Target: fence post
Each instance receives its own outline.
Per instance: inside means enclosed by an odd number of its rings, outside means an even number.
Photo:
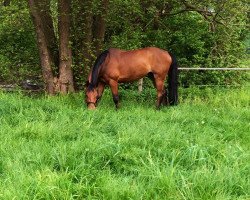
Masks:
[[[140,80],[139,78],[138,85],[138,92],[141,93],[143,89],[143,78],[141,78]]]

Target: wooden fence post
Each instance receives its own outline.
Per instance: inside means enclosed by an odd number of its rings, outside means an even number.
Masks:
[[[140,80],[139,78],[138,85],[138,92],[141,93],[143,89],[143,78],[141,78]]]

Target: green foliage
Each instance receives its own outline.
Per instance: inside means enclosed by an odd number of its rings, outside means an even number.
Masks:
[[[17,82],[21,81],[25,78],[34,77],[40,77],[40,71],[38,64],[39,60],[35,38],[35,35],[33,25],[29,17],[29,12],[24,3],[19,2],[10,6],[5,7],[1,6],[0,9],[1,14],[0,19],[1,23],[0,24],[0,81],[11,82]]]
[[[184,11],[185,7],[183,3],[170,0],[164,1],[145,1],[135,0],[131,1],[115,0],[110,0],[107,20],[107,24],[104,45],[105,48],[115,47],[125,49],[131,49],[140,48],[148,46],[156,46],[173,52],[177,56],[180,67],[240,67],[242,61],[247,59],[246,46],[249,45],[249,31],[247,27],[248,20],[247,15],[248,6],[247,2],[242,0],[222,1],[214,1],[208,0],[204,1],[192,0],[186,1],[199,10],[205,8],[210,11],[218,14],[204,17],[204,13],[200,13],[195,11]],[[6,7],[0,6],[1,15],[0,34],[0,81],[16,81],[16,77],[23,79],[29,77],[40,77],[39,60],[37,52],[34,29],[31,23],[26,2],[22,1],[11,1],[11,5]],[[242,83],[243,80],[249,80],[245,73],[225,72],[211,72],[199,73],[195,72],[181,73],[181,85],[204,84],[221,84]],[[75,76],[76,84],[80,86],[86,77],[82,77],[86,67],[84,63],[91,62],[94,56],[93,48],[85,44],[90,58],[84,58],[85,52],[78,52],[80,43],[87,34],[82,31],[84,22],[81,21],[81,25],[75,24],[72,31],[72,43],[79,46],[73,47]],[[52,0],[51,7],[55,28],[55,32],[57,32],[57,0]],[[93,1],[85,14],[88,13],[100,13],[100,1]],[[80,8],[77,1],[73,1],[72,10],[72,18],[78,18]]]
[[[249,108],[250,96],[250,91],[248,87],[238,88],[208,88],[201,90],[196,88],[184,89],[180,91],[180,105],[169,108],[163,108],[159,111],[155,111],[155,90],[144,91],[142,95],[129,91],[121,91],[122,96],[121,109],[116,112],[110,92],[106,92],[96,111],[86,111],[86,105],[82,104],[82,95],[77,94],[64,97],[59,96],[53,97],[42,96],[38,98],[33,98],[18,94],[12,94],[0,93],[0,199],[151,199],[248,199],[250,194],[249,170],[250,166]]]
[[[156,46],[173,52],[177,56],[180,67],[238,67],[242,61],[246,59],[246,47],[243,42],[249,32],[247,29],[247,5],[242,1],[228,1],[224,3],[211,1],[190,1],[193,6],[201,9],[205,7],[212,9],[220,14],[213,19],[209,17],[206,19],[199,13],[194,11],[190,12],[183,12],[172,16],[171,13],[175,13],[183,9],[183,5],[169,1],[157,1],[153,3],[145,0],[144,4],[135,1],[123,3],[113,1],[110,16],[108,35],[112,36],[106,47],[113,46],[125,49],[130,49],[139,48],[147,46]],[[207,72],[201,73],[193,72],[181,72],[180,76],[181,80],[181,85],[185,86],[195,84],[238,84],[245,80],[249,80],[249,76],[243,72]],[[156,17],[163,11],[168,12],[167,8],[171,14],[161,17]],[[172,10],[166,5],[169,4],[173,6]],[[216,24],[213,20],[217,20]]]

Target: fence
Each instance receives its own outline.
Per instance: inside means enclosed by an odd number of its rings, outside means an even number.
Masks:
[[[193,71],[191,70],[198,71],[250,71],[250,68],[191,68],[179,67],[178,70],[181,71]],[[141,92],[142,92],[143,88],[143,78],[139,80],[138,83],[138,91]],[[208,86],[208,85],[199,85],[202,86]],[[210,86],[212,85],[209,85],[209,87]]]
[[[180,70],[189,70],[187,71],[192,70],[197,70],[195,71],[199,70],[197,71],[202,70],[203,70],[207,71],[205,70],[212,71],[250,71],[250,68],[184,68],[181,67],[177,69]]]
[[[179,67],[178,70],[181,71],[250,71],[250,68],[191,68]],[[11,85],[0,85],[0,90],[11,91],[15,90],[17,86],[15,85],[9,84]],[[138,91],[141,92],[142,92],[143,88],[143,78],[138,81]],[[38,91],[42,90],[40,89],[42,88],[34,89],[34,85],[27,85],[29,83],[26,84],[28,87],[29,88],[25,87],[26,90]],[[198,85],[201,86],[215,86],[213,85]]]

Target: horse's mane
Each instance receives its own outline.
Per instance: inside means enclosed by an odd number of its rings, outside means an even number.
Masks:
[[[97,86],[98,80],[99,70],[101,65],[105,60],[109,52],[109,50],[106,50],[104,51],[99,55],[95,61],[94,65],[92,69],[91,80],[88,87],[88,90],[92,90]]]

